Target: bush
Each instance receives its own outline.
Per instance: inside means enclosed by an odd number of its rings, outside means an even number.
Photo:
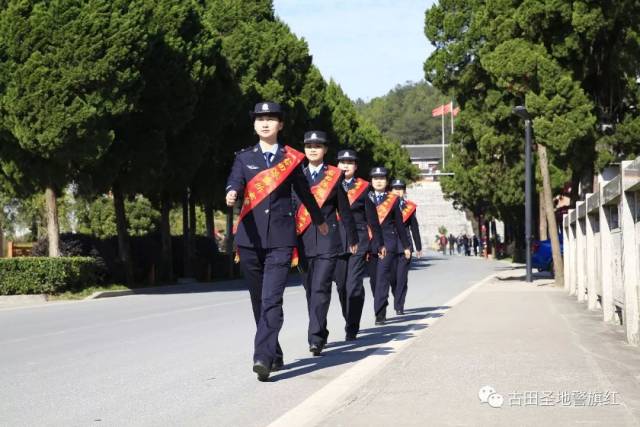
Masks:
[[[90,257],[103,266],[107,274],[107,280],[116,283],[125,281],[124,269],[118,257],[118,244],[117,237],[102,239],[83,234],[62,233],[60,237],[60,249],[62,257],[77,256]],[[140,283],[146,283],[153,266],[158,274],[161,263],[161,238],[159,233],[153,233],[143,236],[130,236],[131,253],[134,269],[135,282]],[[213,238],[196,235],[194,244],[195,248],[194,259],[192,260],[194,276],[200,281],[223,278],[227,276],[227,265],[225,256],[219,253],[217,245]],[[183,242],[181,236],[172,236],[172,252],[174,276],[180,278],[183,274]],[[48,253],[48,241],[46,236],[34,245],[31,255],[39,257],[46,257]]]
[[[64,257],[56,258],[34,257],[25,257],[23,258],[12,258],[0,259],[0,294],[6,295],[25,294],[55,294],[67,291],[76,291],[100,283],[104,276],[104,269],[96,259],[88,257]]]

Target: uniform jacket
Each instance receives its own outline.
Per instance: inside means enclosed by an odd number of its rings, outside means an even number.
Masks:
[[[344,175],[342,173],[338,182],[333,188],[321,209],[329,228],[329,233],[325,236],[319,233],[315,225],[311,224],[299,238],[299,247],[303,256],[310,257],[320,255],[337,255],[348,250],[348,246],[358,242],[358,236],[353,216],[351,211],[346,193],[341,183]],[[316,178],[312,183],[310,172],[308,168],[304,168],[304,173],[310,186],[314,185],[322,180],[328,167],[325,164]],[[348,241],[341,241],[339,229],[343,227],[346,229]],[[340,221],[338,221],[337,212],[340,216]]]
[[[388,253],[402,253],[405,248],[410,248],[410,242],[405,228],[402,221],[402,213],[400,209],[400,200],[396,199],[391,210],[381,225],[384,244]],[[374,253],[378,252],[379,247],[375,240],[371,242],[371,252]],[[376,200],[374,191],[369,191],[368,196],[373,203],[376,204]],[[385,192],[385,198],[388,193]]]
[[[418,212],[414,211],[407,221],[404,224],[405,229],[411,246],[411,251],[421,251],[422,249],[421,238],[417,219],[416,214]],[[401,199],[400,206],[400,210],[404,209],[404,205],[405,201]]]
[[[358,254],[364,254],[370,251],[370,244],[368,232],[369,227],[372,232],[372,239],[375,243],[376,247],[384,246],[381,227],[379,223],[375,204],[367,194],[372,190],[369,183],[367,188],[351,205],[351,211],[353,215],[358,236]],[[347,236],[346,231],[344,226],[339,228],[343,247],[348,248],[346,245]],[[349,190],[344,179],[341,183],[346,193]]]
[[[297,243],[295,228],[295,208],[292,195],[293,188],[298,197],[307,208],[314,224],[323,224],[324,218],[311,192],[301,164],[288,176],[286,180],[248,214],[244,218],[239,225],[235,238],[236,245],[245,247],[260,248],[294,247]],[[246,185],[255,175],[268,168],[259,144],[237,153],[232,169],[227,181],[226,192],[233,190],[238,191],[240,200]],[[272,167],[283,159],[285,151],[283,145],[279,144],[278,149],[271,163]]]

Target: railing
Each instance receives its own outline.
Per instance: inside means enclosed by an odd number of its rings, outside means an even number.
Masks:
[[[614,322],[624,326],[627,340],[630,344],[638,345],[640,340],[640,157],[633,161],[625,161],[621,163],[619,173],[609,181],[601,177],[597,192],[589,194],[563,217],[563,228],[565,236],[565,289],[572,295],[576,295],[578,301],[587,303],[588,308],[592,310],[601,310],[604,322]]]

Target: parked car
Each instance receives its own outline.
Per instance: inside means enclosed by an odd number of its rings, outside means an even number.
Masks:
[[[535,239],[532,243],[532,267],[538,269],[538,271],[549,271],[553,272],[553,262],[551,246],[551,239],[540,241]],[[561,255],[563,252],[563,240],[562,235],[559,235]]]

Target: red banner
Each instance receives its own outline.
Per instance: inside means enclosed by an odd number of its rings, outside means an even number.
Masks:
[[[245,194],[243,204],[238,219],[233,229],[233,234],[236,234],[237,230],[239,224],[248,213],[259,204],[284,182],[289,175],[298,167],[305,157],[304,154],[288,146],[284,146],[285,151],[284,158],[277,164],[272,167],[260,172],[247,183],[245,190]]]
[[[323,206],[332,190],[339,181],[341,174],[340,169],[334,166],[329,166],[321,181],[311,187],[311,191],[314,196],[320,208]],[[296,231],[297,235],[301,235],[311,223],[311,218],[309,213],[305,206],[301,205],[296,213]]]
[[[417,204],[411,201],[407,200],[406,199],[404,208],[402,210],[403,222],[406,223],[414,212],[416,211],[417,205]]]
[[[349,201],[351,206],[363,193],[367,189],[369,184],[365,179],[357,178],[353,187],[348,190],[347,194]]]

